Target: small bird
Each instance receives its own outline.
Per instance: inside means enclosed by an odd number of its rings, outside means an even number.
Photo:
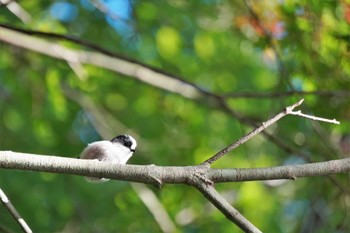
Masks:
[[[116,137],[109,141],[108,140],[98,141],[89,144],[83,151],[80,156],[80,159],[96,159],[100,161],[113,163],[118,164],[125,164],[130,159],[132,155],[136,150],[137,145],[136,141],[132,136],[124,134],[125,135],[120,135]],[[100,182],[107,181],[110,179],[103,178],[87,177],[86,179],[91,182]]]

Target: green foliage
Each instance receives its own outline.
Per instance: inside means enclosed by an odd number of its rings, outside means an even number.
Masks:
[[[349,1],[253,1],[252,9],[259,18],[254,17],[243,2],[215,1],[132,1],[130,17],[111,17],[106,21],[105,12],[101,12],[88,1],[69,2],[76,10],[77,16],[69,21],[61,21],[53,16],[50,8],[55,2],[22,1],[18,3],[31,15],[31,22],[23,23],[4,6],[0,6],[0,22],[17,27],[73,35],[114,52],[181,77],[201,88],[219,95],[245,93],[261,94],[294,91],[330,91],[331,95],[306,94],[303,111],[315,115],[340,120],[340,127],[289,116],[272,126],[269,132],[307,157],[302,159],[299,153],[286,151],[260,135],[215,163],[213,167],[225,168],[267,166],[342,158],[349,154],[342,154],[339,145],[340,138],[350,132],[350,58]],[[199,164],[250,130],[248,126],[223,110],[208,97],[197,101],[151,86],[140,81],[93,66],[70,63],[12,46],[0,41],[0,149],[72,157],[77,157],[87,143],[101,138],[92,122],[98,109],[114,135],[127,131],[138,137],[139,149],[129,163],[166,165],[170,166]],[[1,169],[0,174],[0,185],[35,232],[160,232],[159,227],[151,214],[128,183],[112,181],[101,184],[86,183],[82,177],[36,173]],[[263,182],[249,182],[241,184],[222,184],[217,188],[254,224],[265,232],[349,232],[348,176],[339,174],[333,180],[326,178],[308,178],[276,185]],[[159,190],[151,187],[178,228],[177,232],[240,232],[193,187],[168,185]],[[228,106],[249,120],[261,122],[302,97],[298,95],[227,99]],[[66,93],[68,88],[94,103],[95,109],[87,108]],[[1,213],[0,225],[17,232],[19,228],[9,216]],[[78,44],[50,38],[54,41],[69,48],[90,50]],[[122,22],[129,26],[120,33],[109,22]],[[341,90],[344,95],[335,95]]]

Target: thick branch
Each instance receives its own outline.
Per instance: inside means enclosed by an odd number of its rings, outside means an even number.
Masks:
[[[350,158],[325,162],[298,165],[294,165],[274,167],[267,168],[213,169],[208,166],[201,165],[197,166],[171,167],[163,167],[152,165],[123,165],[113,164],[91,160],[85,160],[59,157],[55,156],[47,156],[19,153],[8,151],[0,151],[0,168],[4,168],[69,174],[86,176],[101,177],[112,179],[150,184],[160,187],[164,184],[171,183],[185,184],[195,186],[229,219],[247,232],[260,232],[257,228],[246,219],[233,207],[223,198],[219,195],[212,185],[213,183],[279,179],[295,179],[299,177],[314,176],[319,176],[350,171]]]
[[[216,183],[225,182],[234,182],[260,180],[287,179],[295,179],[299,177],[320,176],[350,171],[350,158],[316,163],[260,168],[213,169],[208,166],[166,166],[144,165],[123,165],[113,164],[91,160],[84,160],[53,156],[47,156],[6,151],[0,151],[0,168],[14,169],[55,173],[97,177],[103,177],[111,179],[151,184],[158,186],[165,184],[186,184],[193,185],[193,179],[199,176],[208,181]]]
[[[215,182],[235,182],[250,181],[267,180],[286,179],[290,179],[294,180],[301,177],[322,176],[333,174],[340,173],[350,172],[350,158],[345,158],[347,159],[332,160],[324,162],[310,163],[306,164],[294,165],[277,166],[273,167],[257,168],[247,168],[225,169],[211,169],[210,174],[210,179]]]

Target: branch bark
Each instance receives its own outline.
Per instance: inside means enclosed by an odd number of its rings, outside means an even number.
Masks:
[[[120,165],[91,160],[85,160],[54,156],[30,154],[8,151],[0,151],[0,168],[56,173],[97,177],[103,177],[116,180],[136,182],[150,184],[160,187],[165,184],[182,184],[193,185],[193,179],[199,176],[207,183],[235,182],[280,179],[290,179],[294,180],[300,177],[321,176],[338,173],[350,172],[350,158],[314,163],[258,168],[248,168],[214,169],[204,165],[191,166],[167,166],[145,165]]]
[[[84,176],[103,177],[111,179],[151,184],[160,187],[165,184],[185,184],[194,186],[207,197],[209,201],[215,205],[226,217],[237,225],[246,232],[261,232],[223,198],[217,192],[212,186],[214,183],[280,179],[295,179],[299,177],[318,176],[350,171],[350,158],[317,163],[260,168],[211,169],[209,165],[186,166],[178,167],[172,166],[164,167],[152,165],[120,165],[91,160],[85,160],[52,156],[47,156],[7,151],[0,151],[0,168],[15,169],[67,174]]]

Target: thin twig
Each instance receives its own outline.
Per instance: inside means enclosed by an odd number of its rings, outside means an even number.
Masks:
[[[242,144],[243,144],[249,140],[254,136],[262,131],[279,120],[283,117],[287,115],[296,107],[302,104],[303,100],[303,99],[288,107],[283,111],[279,113],[267,121],[262,123],[261,125],[241,138],[225,148],[220,151],[213,156],[202,163],[202,165],[205,164],[211,164],[223,156],[228,153]]]
[[[292,111],[288,114],[293,115],[294,115],[302,117],[316,121],[320,121],[334,124],[340,124],[340,122],[335,119],[330,120],[330,119],[323,118],[309,115],[303,113],[299,110],[300,111]]]
[[[20,226],[23,232],[28,233],[32,233],[32,231],[30,228],[18,212],[14,206],[6,195],[0,187],[0,197],[1,201],[8,210],[13,217]]]

